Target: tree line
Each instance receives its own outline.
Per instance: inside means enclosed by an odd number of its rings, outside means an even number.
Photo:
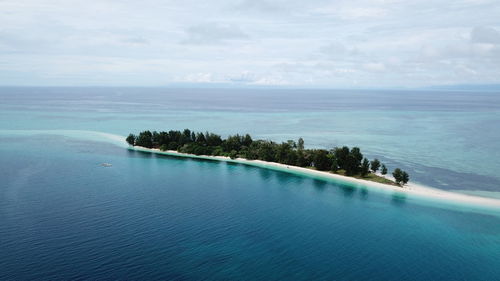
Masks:
[[[249,134],[228,136],[225,140],[219,135],[212,133],[195,132],[188,129],[181,131],[174,130],[157,132],[143,131],[137,135],[131,134],[125,139],[130,145],[151,148],[157,148],[164,151],[173,150],[184,153],[199,155],[226,156],[234,159],[239,157],[251,160],[260,160],[302,167],[308,167],[323,171],[328,171],[349,176],[358,176],[365,177],[380,170],[381,174],[385,175],[388,171],[385,165],[377,159],[370,161],[363,155],[358,147],[336,147],[330,150],[320,149],[304,149],[304,141],[301,137],[297,141],[289,140],[280,144],[269,140],[253,140]],[[409,175],[398,167],[393,173],[396,183],[400,185],[406,184],[409,180]]]

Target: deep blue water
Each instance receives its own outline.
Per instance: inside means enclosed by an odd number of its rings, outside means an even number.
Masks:
[[[276,280],[280,279],[411,280],[497,280],[500,275],[500,217],[426,207],[405,202],[405,198],[394,198],[352,188],[253,167],[215,162],[171,158],[130,151],[105,143],[75,141],[62,137],[42,136],[35,140],[3,138],[1,144],[2,189],[0,195],[0,269],[0,279],[22,280],[45,279],[188,279]],[[113,167],[101,167],[101,162],[112,162]]]
[[[455,162],[469,155],[481,157],[495,169],[499,164],[494,158],[498,144],[494,121],[498,119],[497,98],[494,93],[484,93],[473,98],[461,94],[446,93],[442,96],[425,93],[432,100],[442,100],[426,106],[423,98],[411,96],[413,111],[403,107],[404,97],[385,109],[368,104],[361,111],[352,105],[357,99],[347,95],[343,106],[335,107],[331,97],[340,98],[342,93],[312,93],[302,109],[296,97],[286,106],[280,104],[284,93],[260,92],[254,100],[243,94],[241,104],[246,110],[230,111],[237,98],[199,98],[203,91],[177,97],[179,101],[157,93],[149,98],[146,90],[88,89],[4,89],[0,94],[0,197],[0,280],[59,280],[66,279],[107,280],[111,279],[242,280],[500,280],[500,217],[498,213],[479,213],[464,209],[432,207],[411,199],[330,182],[325,182],[264,169],[233,164],[176,158],[131,151],[86,132],[90,130],[121,134],[145,128],[164,129],[190,127],[229,133],[247,131],[274,139],[296,136],[293,132],[304,130],[314,145],[321,146],[346,140],[369,144],[366,149],[373,155],[383,152],[388,162],[416,169],[421,166],[437,168],[449,164],[435,175],[451,189],[455,183],[439,173],[475,182],[474,178],[484,179],[476,189],[496,190],[495,175],[489,171],[483,174],[467,161]],[[409,138],[390,132],[402,127],[409,122],[418,131],[407,133],[425,143],[405,143]],[[379,99],[392,100],[397,93],[375,93]],[[447,145],[444,151],[437,150],[427,139]],[[448,137],[457,136],[475,128],[475,133],[457,139]],[[152,104],[138,103],[143,94]],[[438,135],[418,136],[422,132],[433,132]],[[321,130],[331,132],[325,136],[315,133]],[[112,163],[113,167],[101,167],[103,162]],[[332,142],[327,144],[326,136],[334,136]],[[386,148],[387,141],[397,147]],[[83,130],[74,133],[62,130]],[[466,154],[451,153],[464,150]]]

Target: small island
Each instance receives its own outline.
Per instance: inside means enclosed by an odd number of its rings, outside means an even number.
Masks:
[[[125,139],[129,145],[143,147],[149,149],[158,149],[162,151],[174,151],[185,154],[212,156],[224,156],[233,159],[240,158],[248,160],[258,160],[311,169],[380,183],[403,187],[409,180],[409,174],[397,167],[392,174],[395,182],[385,177],[388,171],[385,165],[377,159],[370,161],[363,155],[358,147],[350,148],[346,146],[334,148],[330,150],[320,149],[304,149],[304,141],[301,137],[296,141],[290,140],[286,142],[278,143],[268,140],[254,140],[249,134],[228,136],[225,140],[219,135],[212,133],[194,132],[186,128],[183,132],[174,130],[157,132],[143,131],[137,135],[131,134]],[[381,175],[376,174],[380,170]]]

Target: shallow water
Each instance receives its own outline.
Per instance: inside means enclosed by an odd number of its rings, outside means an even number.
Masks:
[[[311,145],[324,146],[337,143],[356,143],[371,154],[383,153],[387,163],[403,165],[409,169],[433,169],[437,179],[451,189],[474,189],[465,183],[457,186],[452,179],[474,182],[483,190],[496,190],[495,175],[489,170],[481,174],[476,166],[466,160],[456,164],[454,159],[472,155],[498,165],[494,158],[498,136],[491,123],[498,118],[496,96],[488,93],[468,106],[467,97],[455,97],[441,105],[437,102],[424,111],[425,101],[416,96],[406,109],[399,100],[394,106],[366,102],[364,114],[348,99],[343,106],[333,107],[330,95],[311,96],[303,108],[293,99],[283,106],[279,97],[267,97],[271,92],[260,92],[256,100],[246,97],[240,102],[242,109],[236,112],[231,111],[237,100],[227,99],[227,93],[218,98],[205,98],[198,106],[192,101],[198,92],[171,98],[173,92],[155,92],[139,103],[138,93],[149,93],[142,89],[125,90],[119,95],[116,89],[31,89],[27,91],[17,89],[13,92],[1,91],[0,110],[0,279],[14,280],[81,279],[151,279],[312,280],[496,280],[500,274],[500,216],[455,209],[436,208],[399,196],[252,167],[220,162],[182,159],[129,151],[110,136],[88,131],[123,134],[144,129],[181,129],[186,127],[233,133],[244,131],[278,140],[294,137],[299,130]],[[397,139],[394,129],[406,127],[400,116],[407,116],[406,122],[415,129]],[[455,137],[473,128],[483,133],[483,142],[475,142],[479,133]],[[448,149],[432,151],[434,156],[424,151],[438,147],[431,140]],[[415,177],[424,183],[435,182],[415,172]],[[374,100],[393,100],[390,92]],[[405,143],[413,135],[423,142]],[[383,121],[364,123],[380,115]],[[474,144],[473,148],[463,145],[465,141]],[[112,167],[102,167],[101,163],[111,163]],[[417,133],[436,132],[428,136]],[[340,93],[332,93],[339,100]],[[453,155],[453,151],[466,154]]]
[[[146,129],[161,130],[190,128],[203,131],[210,130],[224,135],[249,132],[256,137],[279,141],[304,137],[307,146],[329,148],[339,145],[359,146],[367,156],[381,158],[389,168],[401,167],[409,171],[413,181],[442,189],[500,192],[500,126],[500,92],[402,91],[290,90],[228,89],[165,89],[143,88],[0,88],[0,130],[18,129],[29,130],[91,130],[124,135]]]

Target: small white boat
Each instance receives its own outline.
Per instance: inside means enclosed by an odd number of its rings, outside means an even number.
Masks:
[[[102,163],[101,166],[106,167],[110,167],[113,165],[109,163]]]

